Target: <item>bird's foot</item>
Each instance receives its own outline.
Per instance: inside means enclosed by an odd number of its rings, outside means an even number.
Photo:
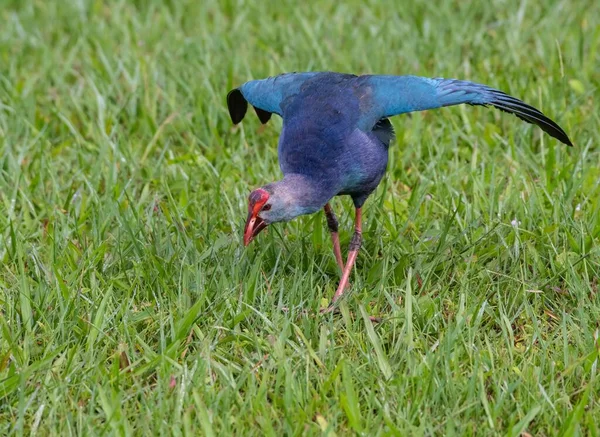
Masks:
[[[333,303],[328,306],[329,307],[323,308],[320,311],[321,314],[334,313],[339,313],[339,309],[340,308],[336,307]]]
[[[335,306],[332,302],[327,308],[323,308],[320,310],[320,314],[325,314],[330,313],[337,314],[341,313],[339,307]],[[368,319],[373,323],[381,323],[383,319],[382,317],[372,316],[368,316]],[[352,317],[352,312],[351,315]]]

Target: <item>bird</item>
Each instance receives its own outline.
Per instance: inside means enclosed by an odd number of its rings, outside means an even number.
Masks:
[[[324,211],[333,246],[334,257],[341,272],[341,279],[329,306],[323,312],[330,312],[349,287],[349,278],[362,243],[362,209],[365,202],[382,180],[387,168],[389,147],[395,136],[394,130],[389,118],[401,114],[463,104],[493,107],[516,116],[526,122],[537,125],[545,132],[568,146],[574,145],[560,126],[537,109],[495,88],[466,80],[421,77],[412,75],[359,75],[331,72],[295,72],[246,82],[227,93],[227,104],[230,117],[235,126],[244,119],[249,103],[254,109],[261,123],[266,124],[274,113],[282,117],[282,127],[278,143],[278,158],[283,178],[253,190],[248,197],[248,212],[243,235],[245,247],[264,229],[273,223],[289,221],[299,216]],[[344,263],[340,246],[338,221],[330,203],[332,197],[350,195],[355,209],[354,232],[349,244],[348,255]]]

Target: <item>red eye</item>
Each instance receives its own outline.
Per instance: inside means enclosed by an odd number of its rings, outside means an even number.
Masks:
[[[262,211],[269,211],[271,209],[271,205],[270,204],[266,204],[262,209]]]

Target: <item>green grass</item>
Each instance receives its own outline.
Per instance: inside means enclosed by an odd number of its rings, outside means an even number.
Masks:
[[[97,1],[3,0],[0,13],[0,435],[54,435],[141,434],[210,435],[470,435],[600,435],[599,363],[600,278],[600,6],[596,0],[532,2],[507,0],[430,2],[324,1],[313,8],[310,2]],[[539,107],[566,129],[576,146],[571,150],[512,116],[485,108],[459,107],[393,118],[398,137],[392,148],[388,176],[365,206],[364,246],[352,277],[353,291],[341,306],[341,315],[314,315],[335,290],[338,275],[322,213],[272,227],[245,250],[240,242],[249,190],[280,177],[275,150],[282,121],[273,119],[262,132],[254,115],[232,129],[225,103],[226,91],[249,79],[301,69],[456,77],[488,83]],[[349,198],[332,202],[340,217],[344,251],[349,241],[353,215]],[[383,323],[372,325],[367,316],[380,315]]]

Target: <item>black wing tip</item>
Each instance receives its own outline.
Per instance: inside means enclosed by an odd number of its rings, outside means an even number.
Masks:
[[[556,123],[552,120],[547,117],[543,116],[543,120],[544,124],[536,123],[540,128],[548,134],[564,144],[569,147],[573,147],[573,144],[564,130]]]
[[[573,147],[573,144],[564,130],[555,122],[549,118],[545,116],[540,112],[539,114],[541,114],[543,123],[535,123],[544,131],[548,134],[569,147]]]
[[[573,144],[566,134],[567,133],[562,132],[554,134],[548,132],[549,134],[564,144],[569,147],[573,147]]]
[[[258,117],[262,124],[266,124],[270,119],[272,115],[272,113],[264,110],[260,108],[256,107],[253,106],[256,113]]]
[[[233,124],[237,124],[241,122],[246,114],[247,108],[247,102],[239,88],[237,88],[230,91],[227,95],[227,103],[230,116]]]
[[[569,147],[573,147],[573,144],[564,130],[554,122],[546,117],[544,120],[548,122],[544,124],[535,123],[544,131],[549,135]]]
[[[573,144],[566,134],[566,133],[563,132],[561,136],[555,136],[555,138],[562,142],[564,144],[569,147],[573,147],[574,146]]]
[[[243,120],[247,111],[248,103],[239,88],[237,88],[230,91],[227,95],[227,103],[230,116],[233,123],[237,125],[239,123]],[[270,119],[273,114],[258,107],[253,107],[258,117],[262,124],[266,124]]]
[[[573,144],[564,130],[559,125],[536,108],[498,90],[492,90],[493,94],[497,97],[489,103],[506,112],[511,112],[521,119],[525,121],[536,125],[549,135],[553,137],[569,147],[573,147]]]

